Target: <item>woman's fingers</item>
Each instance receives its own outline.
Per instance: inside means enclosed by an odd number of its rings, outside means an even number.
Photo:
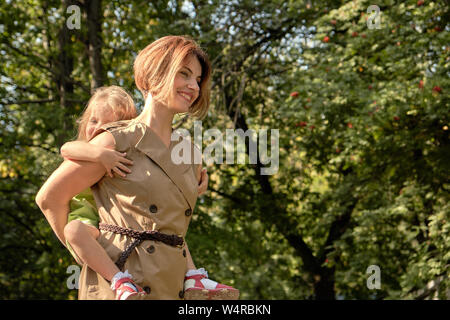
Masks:
[[[206,169],[203,169],[201,172],[201,177],[200,182],[198,188],[198,194],[200,195],[206,192],[208,183],[208,177]]]
[[[203,185],[203,182],[206,186],[208,182],[208,176],[206,168],[202,170],[201,174],[202,178],[201,179]]]

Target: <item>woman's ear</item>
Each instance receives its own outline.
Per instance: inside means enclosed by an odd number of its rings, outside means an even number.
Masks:
[[[146,90],[145,106],[144,108],[148,108],[146,107],[149,106],[152,100],[152,93],[151,95],[150,91]]]

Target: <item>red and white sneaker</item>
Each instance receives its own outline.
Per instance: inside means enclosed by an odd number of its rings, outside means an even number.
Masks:
[[[127,270],[124,272],[118,272],[113,278],[111,282],[111,287],[115,292],[115,300],[129,300],[140,297],[145,296],[146,292],[132,280],[132,277]]]
[[[184,300],[238,300],[239,296],[239,290],[227,285],[219,284],[218,282],[208,279],[208,275],[206,270],[202,268],[195,270],[189,270],[186,274],[184,285]]]

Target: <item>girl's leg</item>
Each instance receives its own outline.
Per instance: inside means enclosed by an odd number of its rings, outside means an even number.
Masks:
[[[109,281],[120,271],[118,268],[107,254],[103,247],[95,240],[99,237],[100,233],[98,229],[92,226],[86,224],[78,220],[73,220],[67,224],[64,230],[64,234],[66,239],[70,244],[77,255],[93,270]]]
[[[187,260],[187,270],[195,270],[196,268],[191,255],[189,251],[187,243],[185,243],[186,256]]]
[[[187,260],[187,271],[184,284],[185,296],[185,300],[237,300],[239,296],[239,290],[229,286],[218,283],[215,281],[208,279],[208,273],[202,268],[196,269],[191,255],[189,251],[187,243],[185,243],[186,256]]]

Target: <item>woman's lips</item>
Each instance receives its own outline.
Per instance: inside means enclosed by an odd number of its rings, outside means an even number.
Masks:
[[[179,92],[179,95],[185,100],[188,102],[191,102],[192,98],[193,97],[188,94],[183,92]]]

